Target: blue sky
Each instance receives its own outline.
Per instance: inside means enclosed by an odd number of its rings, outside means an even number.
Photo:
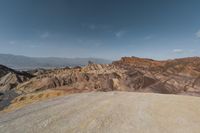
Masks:
[[[200,56],[200,0],[16,0],[1,0],[0,9],[0,53],[6,53],[29,56],[40,57],[97,57],[111,59],[117,59],[123,56],[135,56],[159,59],[163,59],[176,58],[190,56]]]

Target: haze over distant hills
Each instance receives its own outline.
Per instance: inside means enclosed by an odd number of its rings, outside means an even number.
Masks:
[[[100,58],[69,58],[51,57],[29,57],[20,55],[4,54],[0,54],[0,64],[5,65],[12,68],[19,69],[26,69],[43,68],[59,67],[72,66],[82,66],[87,64],[89,60],[90,61],[91,61],[98,64],[104,64],[111,63],[111,60],[102,59]]]

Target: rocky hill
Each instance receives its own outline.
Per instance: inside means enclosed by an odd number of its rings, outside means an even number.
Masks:
[[[15,90],[15,87],[19,84],[29,80],[34,76],[26,72],[22,71],[17,71],[2,65],[0,65],[0,109],[2,109],[2,108],[10,103],[10,101],[18,95]]]
[[[160,93],[165,94],[191,95],[196,96],[200,96],[200,58],[196,57],[177,59],[173,60],[159,61],[148,59],[133,57],[123,57],[121,60],[113,62],[112,64],[94,64],[92,63],[86,66],[82,67],[76,66],[78,67],[71,68],[67,67],[58,69],[47,69],[49,70],[42,69],[34,70],[29,72],[33,77],[26,76],[22,78],[19,78],[20,74],[24,76],[22,72],[16,72],[4,74],[5,75],[1,78],[2,84],[6,85],[9,84],[7,81],[13,81],[11,83],[15,83],[15,87],[14,92],[20,95],[12,101],[12,104],[25,106],[28,100],[30,104],[31,102],[38,101],[41,99],[47,99],[52,97],[50,96],[45,96],[47,90],[53,90],[53,94],[55,90],[60,91],[66,92],[61,94],[81,93],[79,92],[117,91],[142,92]],[[44,93],[44,98],[38,98],[37,96],[42,93]],[[13,79],[19,79],[17,80],[8,80],[10,76],[13,77],[17,76],[17,78],[10,78]],[[16,76],[11,76],[14,74]]]
[[[32,75],[26,72],[22,71],[17,71],[2,65],[0,65],[0,92],[10,91],[8,90],[15,88],[17,85],[26,81],[33,77]]]
[[[123,68],[129,69],[133,68],[137,70],[146,75],[147,75],[156,80],[156,83],[151,85],[146,88],[143,88],[144,90],[149,91],[161,93],[167,93],[195,95],[199,95],[200,89],[200,58],[198,57],[185,58],[172,60],[162,61],[157,61],[149,59],[144,59],[133,57],[125,57],[118,61],[114,62],[114,64]]]
[[[100,92],[96,93],[84,93],[71,95],[36,103],[13,112],[5,114],[0,114],[0,131],[3,133],[19,133],[23,132],[30,133],[53,133],[57,132],[62,133],[75,133],[79,132],[84,133],[132,133],[132,132],[141,133],[199,133],[200,129],[200,109],[199,105],[200,101],[199,97],[167,95],[144,93],[123,92]]]
[[[41,90],[56,88],[61,88],[65,89],[69,88],[88,89],[92,91],[109,91],[113,90],[128,91],[140,91],[161,93],[172,94],[177,94],[200,95],[200,58],[188,58],[172,60],[162,61],[156,61],[148,59],[144,59],[133,57],[125,57],[118,61],[114,62],[108,65],[92,64],[82,68],[71,69],[67,68],[63,69],[55,69],[51,71],[47,71],[46,73],[40,74],[28,81],[18,86],[17,90],[23,93],[28,93],[36,91]]]

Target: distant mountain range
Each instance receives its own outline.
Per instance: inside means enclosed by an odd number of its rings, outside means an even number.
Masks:
[[[12,68],[17,69],[26,69],[43,68],[51,68],[55,67],[78,66],[83,66],[89,63],[87,62],[89,61],[100,64],[105,64],[110,63],[113,61],[99,58],[68,58],[50,57],[30,57],[18,55],[6,54],[0,54],[0,64],[5,65]]]

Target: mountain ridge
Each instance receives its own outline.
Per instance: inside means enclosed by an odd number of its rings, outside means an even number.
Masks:
[[[111,64],[98,64],[92,63],[82,67],[69,67],[49,69],[38,69],[30,71],[26,71],[33,77],[27,77],[25,74],[22,78],[21,76],[16,73],[9,73],[0,78],[0,90],[2,94],[3,99],[5,99],[6,94],[11,91],[11,90],[20,95],[11,101],[12,105],[17,108],[33,102],[51,98],[55,96],[64,95],[75,93],[90,92],[98,92],[117,91],[140,92],[158,93],[167,94],[185,95],[200,96],[200,57],[193,57],[170,60],[163,61],[159,61],[150,59],[134,57],[122,57],[120,60],[112,62]],[[26,79],[21,81],[20,83],[17,77],[21,77],[20,79]],[[11,86],[14,84],[16,86]]]
[[[16,69],[28,69],[45,68],[54,68],[58,67],[75,66],[83,66],[88,64],[88,60],[89,61],[99,64],[107,64],[112,62],[111,60],[99,58],[89,58],[91,57],[85,58],[78,58],[80,57],[73,58],[55,57],[30,57],[21,55],[5,54],[0,54],[0,64]]]

